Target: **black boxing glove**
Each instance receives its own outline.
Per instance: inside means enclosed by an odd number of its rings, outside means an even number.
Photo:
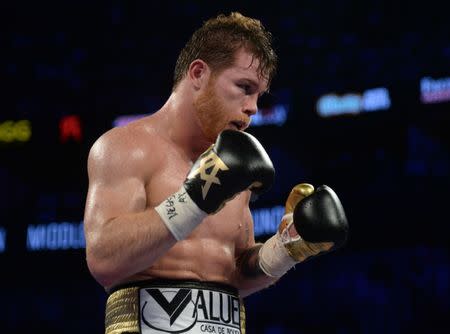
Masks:
[[[342,205],[336,193],[329,186],[323,185],[316,189],[312,194],[306,197],[296,205],[293,214],[293,222],[296,229],[301,236],[303,240],[312,243],[333,242],[332,250],[338,248],[344,244],[347,238],[348,230],[348,222]]]
[[[273,237],[267,240],[260,250],[259,257],[259,264],[261,268],[268,276],[277,277],[281,276],[297,263],[317,255],[331,251],[343,245],[347,239],[348,229],[348,222],[342,204],[333,190],[327,186],[320,186],[314,192],[314,187],[309,184],[299,184],[293,188],[286,202],[284,215],[277,232]]]
[[[219,134],[215,143],[197,159],[179,191],[170,196],[155,208],[168,228],[177,240],[182,240],[208,215],[218,211],[230,200],[243,191],[249,189],[258,194],[267,191],[270,187],[274,178],[274,168],[268,155],[257,139],[248,133],[230,130],[225,130]]]

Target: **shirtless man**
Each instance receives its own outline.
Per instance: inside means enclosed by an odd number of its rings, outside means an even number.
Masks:
[[[92,146],[88,160],[89,186],[85,210],[85,225],[87,262],[92,275],[110,294],[106,308],[105,333],[157,333],[166,332],[201,333],[205,332],[244,333],[242,298],[273,283],[298,262],[340,246],[346,238],[347,226],[344,211],[335,193],[325,186],[314,189],[311,185],[303,184],[295,186],[286,203],[286,214],[281,223],[278,233],[263,244],[256,244],[253,235],[253,224],[249,206],[250,194],[266,191],[273,181],[274,171],[270,159],[257,139],[244,132],[257,110],[258,97],[267,91],[276,67],[276,56],[271,46],[271,36],[258,21],[234,12],[228,16],[221,15],[206,22],[192,37],[180,54],[176,65],[173,91],[164,106],[154,114],[123,127],[112,129],[101,136]]]

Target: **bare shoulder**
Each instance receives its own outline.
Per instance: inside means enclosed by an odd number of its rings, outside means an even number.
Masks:
[[[158,155],[160,151],[158,147],[163,140],[158,133],[157,126],[150,117],[141,121],[134,122],[125,126],[113,128],[104,133],[95,141],[90,150],[88,160],[88,165],[89,173],[95,173],[98,171],[107,171],[110,176],[119,173],[125,173],[143,177],[157,167],[159,159]]]

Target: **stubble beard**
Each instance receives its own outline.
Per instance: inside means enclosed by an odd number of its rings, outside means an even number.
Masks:
[[[221,101],[214,91],[213,79],[210,79],[204,92],[194,101],[194,105],[201,130],[208,141],[215,142],[220,132],[225,129],[228,123],[226,115],[227,115],[227,109],[224,102]]]

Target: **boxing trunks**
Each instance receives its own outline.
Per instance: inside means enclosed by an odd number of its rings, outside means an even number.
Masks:
[[[116,287],[111,291],[106,304],[105,327],[106,334],[140,333],[145,334],[168,333],[204,334],[212,333],[221,334],[245,334],[245,310],[236,288],[227,285],[216,283],[192,281],[168,280],[150,280],[132,283]]]

